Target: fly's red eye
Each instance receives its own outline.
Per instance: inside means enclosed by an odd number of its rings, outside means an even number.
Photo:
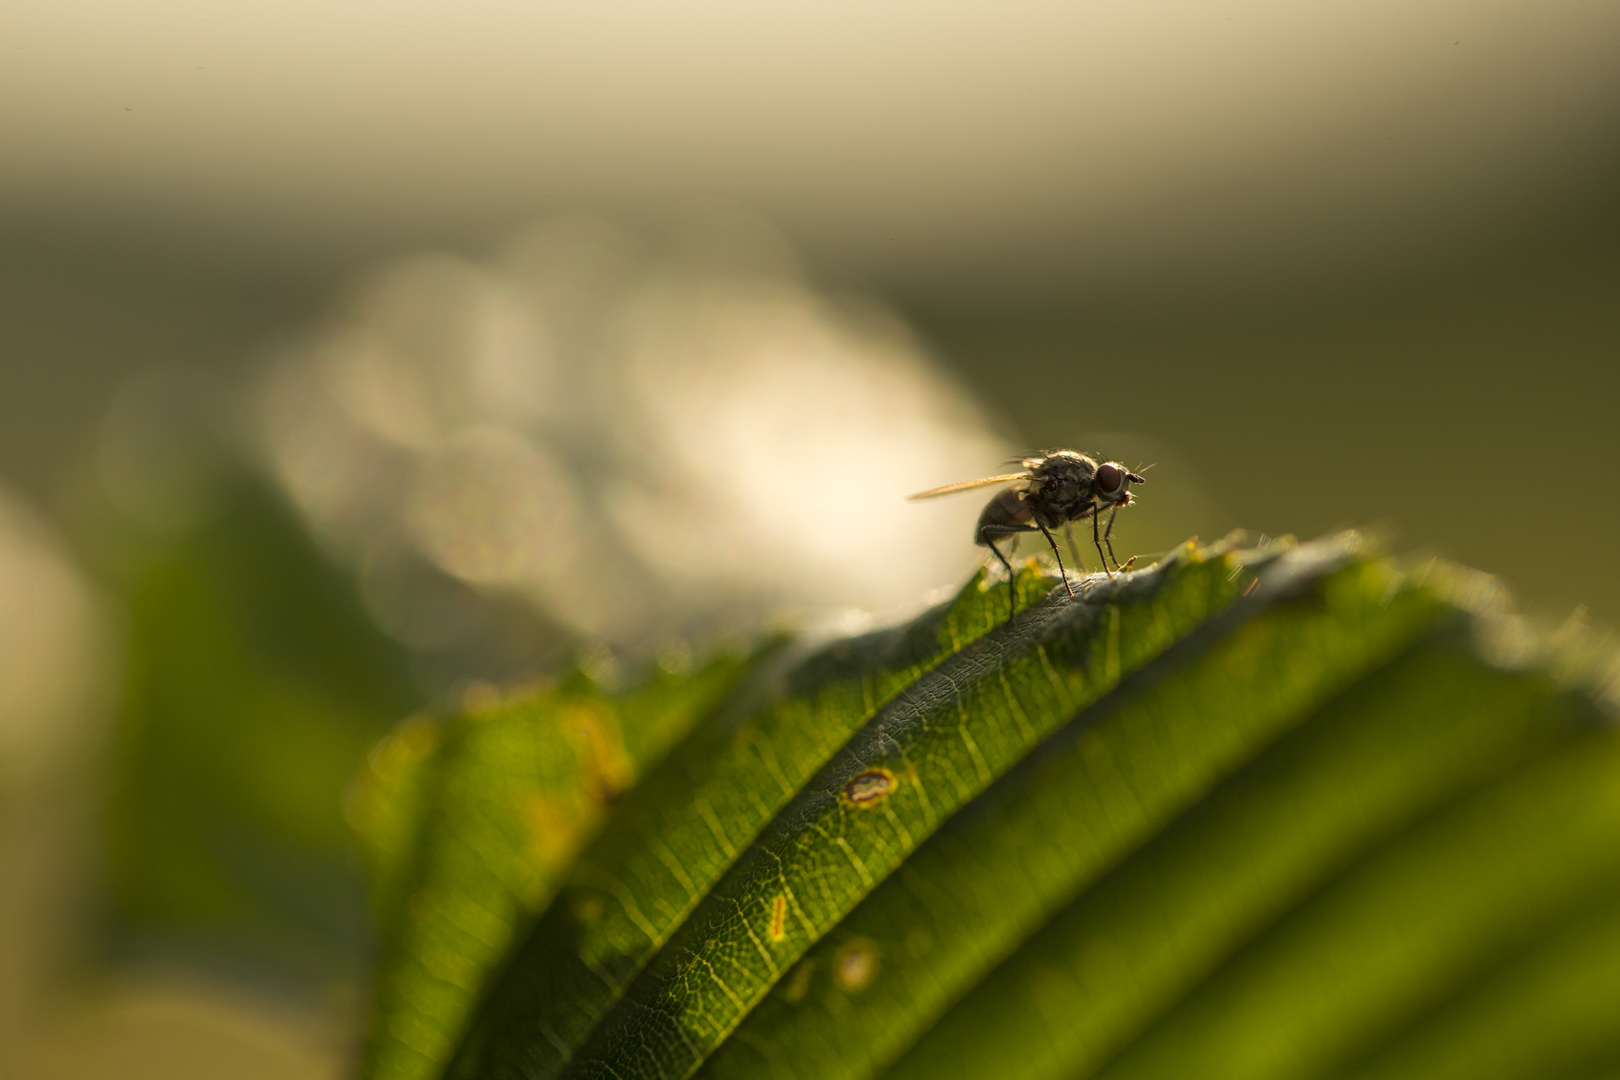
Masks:
[[[1124,481],[1124,474],[1120,469],[1110,464],[1103,464],[1096,470],[1095,479],[1100,489],[1105,493],[1110,495],[1119,491]]]

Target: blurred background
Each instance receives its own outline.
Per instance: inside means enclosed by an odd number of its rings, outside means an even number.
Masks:
[[[1354,524],[1501,575],[1531,612],[1620,623],[1620,476],[1620,8],[1582,2],[995,4],[654,5],[144,4],[12,5],[0,19],[0,866],[0,1074],[36,1076],[343,1076],[362,1014],[370,931],[340,794],[371,741],[405,714],[581,658],[602,676],[773,624],[849,627],[914,611],[971,572],[977,498],[907,506],[906,492],[996,471],[1017,450],[1068,444],[1155,468],[1117,532],[1122,553],[1155,554],[1196,533],[1315,534]]]

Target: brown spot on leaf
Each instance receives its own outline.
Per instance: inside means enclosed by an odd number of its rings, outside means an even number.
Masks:
[[[833,968],[834,980],[840,989],[847,993],[855,993],[865,988],[876,975],[878,968],[878,948],[875,942],[862,938],[847,942],[834,955]]]
[[[781,992],[783,997],[791,1004],[795,1004],[804,999],[809,990],[814,969],[814,960],[806,959],[795,968],[792,974],[783,986]]]
[[[773,899],[772,915],[768,933],[769,939],[773,942],[781,942],[785,936],[786,896],[779,894]]]
[[[894,774],[885,768],[878,767],[866,770],[858,774],[845,784],[841,792],[840,799],[847,804],[862,808],[870,808],[878,804],[891,793],[896,784]]]

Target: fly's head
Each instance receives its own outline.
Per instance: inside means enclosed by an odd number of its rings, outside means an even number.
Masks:
[[[1097,467],[1093,479],[1096,498],[1105,505],[1120,506],[1129,505],[1132,500],[1130,489],[1131,484],[1145,483],[1145,478],[1139,474],[1131,471],[1118,462],[1107,462]]]

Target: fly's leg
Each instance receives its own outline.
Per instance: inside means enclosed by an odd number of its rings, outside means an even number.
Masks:
[[[1053,536],[1047,528],[1037,522],[1042,533],[1048,541],[1056,559],[1069,596],[1073,598],[1075,594],[1061,559],[1061,554]]]
[[[1136,560],[1136,556],[1132,556],[1122,567],[1114,553],[1111,542],[1111,533],[1119,507],[1116,505],[1111,513],[1108,525],[1102,537],[1107,545],[1109,555],[1114,557],[1114,563],[1116,568],[1123,572],[1131,567]]]
[[[1107,558],[1104,552],[1102,539],[1099,532],[1099,515],[1094,512],[1092,514],[1094,541],[1101,563],[1111,580],[1115,572],[1109,568]],[[1111,518],[1110,527],[1113,523]]]
[[[980,529],[979,536],[980,542],[988,546],[1008,572],[1009,606],[1008,624],[1012,621],[1016,608],[1015,575],[1012,565],[1006,555],[1001,551],[992,538],[996,536],[1036,531],[1034,526],[1018,526],[987,524]]]
[[[1010,624],[1014,616],[1016,608],[1016,597],[1014,583],[1014,573],[1010,562],[993,540],[986,537],[986,542],[990,549],[1006,568],[1008,576],[1009,602],[1009,608],[1008,623]]]

